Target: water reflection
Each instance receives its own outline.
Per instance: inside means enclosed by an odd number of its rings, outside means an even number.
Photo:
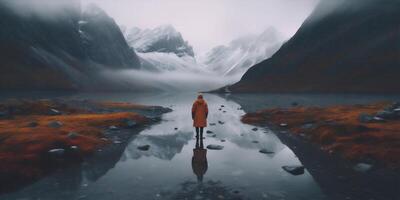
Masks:
[[[198,133],[196,133],[196,144],[194,150],[193,148],[192,167],[193,172],[197,177],[198,182],[202,182],[203,181],[203,177],[207,171],[208,167],[207,156],[207,149],[204,149],[203,139],[203,135],[201,133],[200,137]]]

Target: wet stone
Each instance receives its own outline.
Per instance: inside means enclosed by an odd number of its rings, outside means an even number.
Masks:
[[[177,126],[176,128],[175,126],[174,130],[178,130]]]
[[[282,123],[281,122],[280,127],[287,127],[289,125],[285,123]]]
[[[213,131],[207,130],[206,133],[209,134],[213,134]]]
[[[63,125],[64,124],[59,121],[53,121],[49,123],[48,126],[52,128],[59,128],[63,126]]]
[[[69,133],[68,133],[67,137],[70,139],[74,139],[78,137],[79,135],[79,134],[75,132],[71,132]]]
[[[209,123],[210,126],[215,126],[217,124],[215,123]]]
[[[282,169],[283,169],[287,172],[293,175],[299,175],[304,174],[304,166],[298,165],[294,166],[283,166]]]
[[[50,109],[49,111],[49,115],[60,115],[63,114],[59,111],[55,109]]]
[[[252,131],[258,131],[258,128],[253,128]]]
[[[52,155],[60,156],[64,154],[65,152],[65,150],[63,149],[52,149],[47,152],[50,153]]]
[[[259,141],[255,140],[253,141],[251,142],[253,143],[259,143]]]
[[[136,148],[142,151],[148,151],[150,149],[150,145],[142,145],[140,146],[139,146]]]
[[[126,124],[128,128],[132,128],[136,126],[137,124],[137,122],[132,120],[128,120],[126,123]]]
[[[363,163],[359,163],[353,167],[354,170],[358,172],[362,172],[363,173],[369,171],[372,167],[372,165],[371,164]]]
[[[222,125],[226,123],[225,122],[219,121],[217,122]]]
[[[214,150],[221,150],[225,147],[221,145],[220,145],[211,144],[207,146],[207,149]]]
[[[222,138],[221,142],[225,142],[227,140],[223,139]]]
[[[267,149],[262,149],[258,151],[261,153],[266,154],[274,154],[274,152]]]
[[[114,131],[118,130],[120,129],[116,126],[111,126],[107,129]]]

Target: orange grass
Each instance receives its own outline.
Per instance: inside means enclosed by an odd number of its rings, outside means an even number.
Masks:
[[[357,160],[372,159],[392,168],[400,168],[400,159],[398,159],[400,154],[400,120],[392,120],[382,123],[363,123],[359,122],[358,118],[361,113],[365,113],[372,114],[385,108],[389,104],[383,103],[376,103],[378,104],[365,105],[333,106],[324,108],[316,107],[299,107],[287,109],[271,109],[260,111],[256,113],[249,113],[242,117],[242,122],[252,124],[266,124],[271,123],[277,125],[283,123],[287,123],[289,132],[304,137],[315,143],[319,144],[323,150],[332,153],[338,153],[351,160]],[[308,129],[301,126],[308,123],[314,124],[313,128]]]

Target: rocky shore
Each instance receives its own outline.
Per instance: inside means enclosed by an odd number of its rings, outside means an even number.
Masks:
[[[366,105],[350,105],[323,107],[303,107],[295,105],[291,108],[283,109],[279,108],[262,110],[254,113],[249,113],[242,117],[242,121],[249,124],[275,126],[278,130],[279,134],[294,136],[304,141],[310,142],[318,147],[329,155],[337,155],[356,164],[354,170],[366,171],[374,167],[382,167],[397,170],[400,168],[400,162],[398,158],[400,154],[400,135],[398,130],[400,130],[400,103],[378,103]]]
[[[1,163],[0,170],[0,180],[9,182],[8,188],[2,188],[0,192],[5,192],[16,189],[22,185],[36,180],[58,169],[81,162],[103,150],[114,149],[109,147],[125,144],[132,135],[138,134],[142,129],[151,124],[159,121],[162,114],[172,110],[157,106],[146,106],[129,103],[111,102],[97,102],[85,100],[8,100],[0,103],[0,159]]]

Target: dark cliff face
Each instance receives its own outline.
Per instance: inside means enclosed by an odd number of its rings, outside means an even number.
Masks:
[[[92,3],[85,10],[82,15],[82,21],[80,21],[80,30],[82,34],[85,51],[88,57],[95,62],[119,68],[139,68],[140,64],[138,59],[132,48],[129,47],[120,29],[113,19],[108,16],[104,11]]]
[[[13,5],[5,0],[0,0],[0,84],[0,90],[13,90],[17,89],[26,90],[75,90],[88,87],[96,73],[101,69],[135,68],[140,66],[135,53],[121,40],[125,40],[116,24],[106,16],[101,16],[97,20],[95,16],[85,15],[87,21],[97,25],[97,29],[88,23],[85,33],[82,29],[82,19],[80,1],[74,0],[58,4],[54,3],[48,13],[39,5],[33,6],[26,4]],[[113,41],[118,41],[112,46],[108,46]],[[106,45],[110,51],[104,51]]]
[[[243,77],[241,81],[230,87],[230,91],[243,92],[400,92],[400,80],[397,76],[400,72],[400,2],[396,0],[337,0],[333,1],[325,0],[320,3],[294,36],[271,58],[260,63],[251,68]]]

